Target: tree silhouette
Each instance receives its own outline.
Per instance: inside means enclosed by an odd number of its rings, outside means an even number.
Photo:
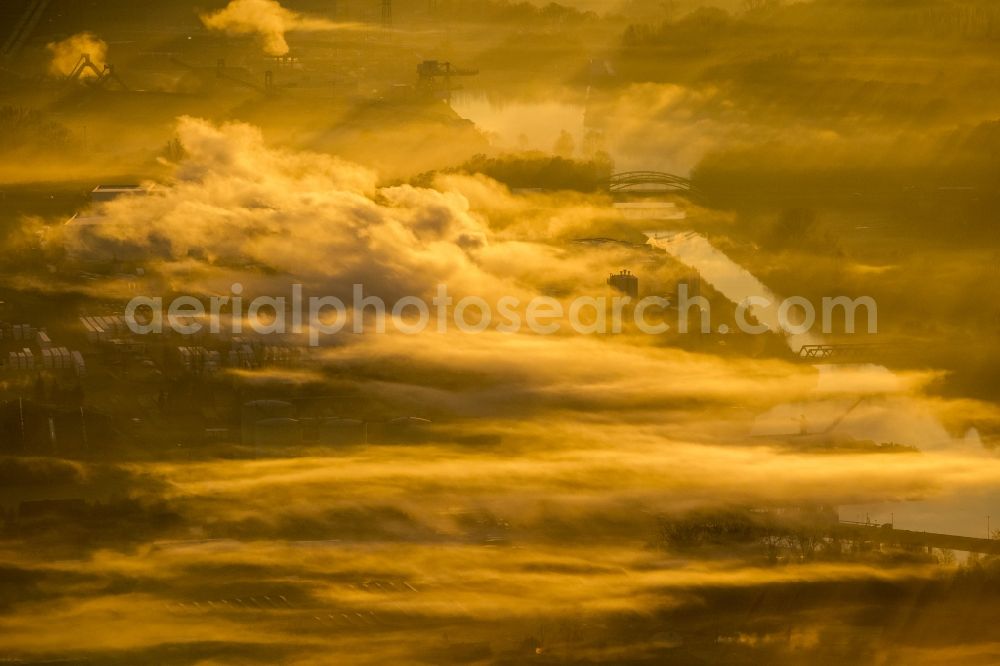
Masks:
[[[0,108],[0,154],[24,147],[40,147],[48,149],[64,149],[72,143],[72,134],[66,127],[48,118],[46,114],[34,109],[7,105]]]

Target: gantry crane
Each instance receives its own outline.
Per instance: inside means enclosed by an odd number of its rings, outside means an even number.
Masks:
[[[436,94],[443,93],[443,98],[450,103],[451,97],[451,92],[461,87],[452,85],[452,77],[462,77],[478,75],[478,70],[470,70],[453,67],[451,63],[434,60],[427,60],[418,64],[417,68],[418,78],[418,89],[429,94]]]
[[[116,73],[112,64],[105,64],[103,69],[98,68],[91,59],[89,54],[82,54],[79,60],[71,72],[67,75],[66,80],[70,82],[84,82],[94,87],[102,87],[107,81],[112,80],[116,82],[125,90],[130,90],[127,86]],[[91,80],[84,79],[84,73],[90,71],[95,77]]]

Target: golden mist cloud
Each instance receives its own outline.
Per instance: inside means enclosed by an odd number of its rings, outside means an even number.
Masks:
[[[285,34],[291,31],[326,31],[335,30],[344,26],[323,19],[308,17],[284,7],[275,0],[231,0],[225,8],[212,13],[202,14],[201,19],[206,27],[233,35],[256,35],[260,38],[265,54],[276,56],[286,55],[290,51]]]
[[[46,47],[51,54],[51,60],[49,64],[49,73],[55,76],[65,76],[70,74],[83,55],[87,55],[97,68],[101,69],[105,66],[108,48],[107,43],[90,32],[82,32],[57,42],[48,43]],[[88,77],[97,76],[91,71],[86,69],[81,76]]]

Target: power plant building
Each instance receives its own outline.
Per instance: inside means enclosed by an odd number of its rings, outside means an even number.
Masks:
[[[607,284],[616,290],[629,296],[634,299],[638,298],[639,289],[638,284],[638,278],[629,271],[622,269],[619,273],[611,275],[607,280]]]

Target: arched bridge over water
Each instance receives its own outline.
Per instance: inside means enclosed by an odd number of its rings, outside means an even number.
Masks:
[[[613,194],[657,194],[668,193],[691,194],[695,191],[689,179],[669,173],[653,171],[631,171],[613,174],[605,182],[608,191]]]

